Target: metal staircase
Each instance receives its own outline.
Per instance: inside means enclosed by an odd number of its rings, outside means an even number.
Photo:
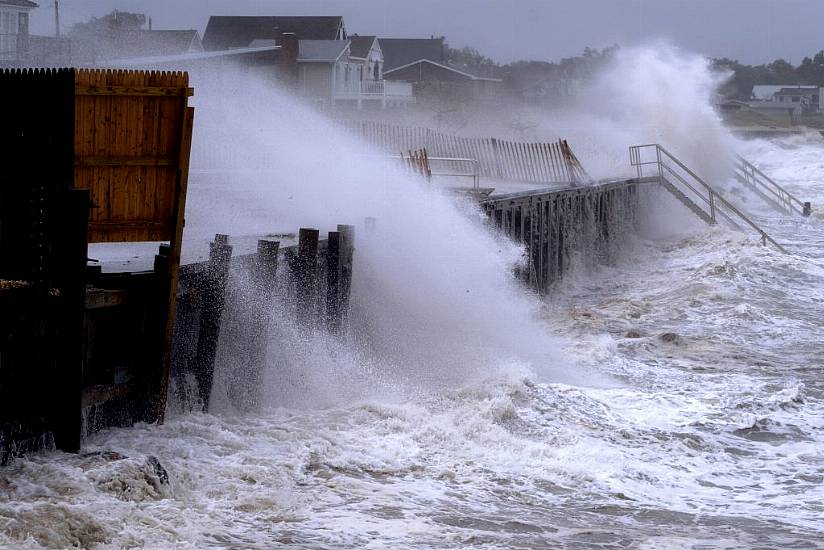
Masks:
[[[811,202],[802,202],[748,161],[737,154],[733,168],[736,179],[743,184],[776,210],[785,214],[796,214],[807,217],[811,212]]]
[[[659,183],[688,208],[708,224],[716,224],[720,220],[734,227],[744,231],[748,229],[756,231],[764,245],[770,243],[782,252],[788,252],[752,220],[726,199],[671,153],[658,144],[635,145],[629,148],[631,165],[636,167],[639,178],[644,177],[644,166],[655,166]]]

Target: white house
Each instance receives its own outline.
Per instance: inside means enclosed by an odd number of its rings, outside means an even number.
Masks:
[[[29,27],[29,12],[39,5],[28,0],[0,0],[0,63],[7,62],[16,62],[24,58],[28,49]]]
[[[315,101],[334,104],[341,103],[353,103],[360,109],[364,103],[372,102],[379,103],[382,108],[414,101],[411,84],[404,82],[388,82],[383,79],[383,60],[377,40],[373,38],[370,44],[365,41],[356,41],[357,55],[353,55],[353,40],[298,40],[297,69],[297,89],[300,95]]]

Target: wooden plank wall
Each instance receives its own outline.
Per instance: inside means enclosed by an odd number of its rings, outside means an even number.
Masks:
[[[427,128],[405,127],[370,121],[345,120],[341,123],[348,130],[360,136],[371,145],[391,153],[397,153],[414,149],[426,149],[431,157],[472,158],[478,161],[480,176],[513,181],[579,183],[590,179],[565,139],[547,143],[529,143],[489,138],[471,138],[445,134]]]
[[[176,226],[176,205],[180,197],[181,143],[185,142],[184,131],[188,97],[191,93],[187,73],[114,70],[76,70],[75,123],[75,187],[89,189],[93,204],[89,232],[89,242],[170,241]]]

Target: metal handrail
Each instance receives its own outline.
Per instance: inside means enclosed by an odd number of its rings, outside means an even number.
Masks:
[[[645,144],[630,147],[630,164],[637,167],[640,178],[643,165],[658,165],[658,172],[659,180],[664,181],[664,170],[675,176],[684,185],[710,206],[709,216],[713,223],[717,223],[717,214],[721,215],[724,219],[733,225],[740,228],[739,224],[735,222],[729,212],[758,232],[764,245],[768,242],[772,244],[782,252],[787,253],[785,249],[747,216],[714,189],[671,153],[659,144]],[[663,156],[680,168],[706,190],[706,196],[697,189],[665,162]],[[656,152],[656,160],[641,162],[641,148],[654,147]]]
[[[737,176],[739,171],[745,182],[755,187],[759,187],[767,193],[773,195],[786,210],[804,216],[808,216],[810,212],[808,205],[793,195],[751,163],[738,154],[735,159],[739,162],[734,166]]]
[[[472,177],[473,181],[473,189],[479,189],[479,179],[480,175],[479,168],[479,164],[478,160],[473,158],[443,157],[428,157],[429,162],[430,161],[451,162],[469,164],[471,168],[471,172],[448,172],[432,171],[432,176],[447,177]]]

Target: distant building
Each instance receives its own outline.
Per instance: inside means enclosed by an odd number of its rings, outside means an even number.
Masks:
[[[385,61],[381,45],[376,36],[358,36],[357,34],[350,37],[350,58],[352,62],[359,64],[359,70],[362,76],[361,81],[382,81]]]
[[[384,59],[384,71],[386,72],[406,66],[421,60],[427,60],[440,64],[447,64],[446,49],[443,38],[421,39],[381,38],[379,39]]]
[[[384,78],[412,84],[415,96],[442,99],[457,99],[462,100],[481,99],[498,96],[503,79],[473,75],[467,70],[451,66],[446,58],[446,50],[443,38],[423,39],[393,39],[379,38],[384,57]]]
[[[28,0],[0,0],[0,65],[15,66],[26,57],[29,47],[29,12],[39,5]]]
[[[807,113],[824,111],[824,90],[815,85],[753,85],[752,99],[756,102],[779,103],[786,109],[791,107],[794,111]],[[769,106],[755,108],[770,109]]]
[[[821,112],[824,105],[824,95],[819,87],[804,87],[798,86],[796,87],[784,87],[774,94],[773,101],[784,104],[799,104],[803,112]]]
[[[281,83],[291,86],[297,94],[314,102],[333,105],[340,104],[352,104],[360,108],[369,102],[383,107],[404,104],[414,101],[411,84],[404,82],[384,81],[384,57],[380,41],[375,36],[356,36],[348,37],[342,16],[299,17],[261,16],[227,17],[210,17],[202,42],[207,51],[217,49],[225,51],[237,48],[276,46],[280,48],[277,72]]]
[[[270,40],[279,41],[284,33],[296,36],[300,40],[347,40],[347,35],[343,18],[338,16],[210,16],[203,38],[203,45],[206,50],[224,50],[241,47],[249,47],[254,40]]]

